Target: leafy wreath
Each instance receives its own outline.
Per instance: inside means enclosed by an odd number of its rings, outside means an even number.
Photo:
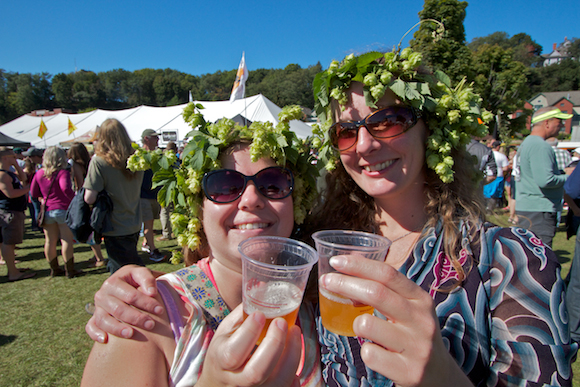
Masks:
[[[292,194],[294,209],[294,219],[297,224],[301,224],[317,199],[316,182],[319,172],[307,141],[300,139],[290,129],[289,121],[301,118],[303,113],[300,107],[295,105],[283,108],[279,115],[279,122],[275,127],[272,123],[255,121],[248,127],[243,127],[231,120],[224,118],[215,123],[206,122],[201,112],[204,107],[200,104],[189,103],[184,109],[182,118],[194,129],[185,136],[191,139],[184,148],[181,158],[181,165],[177,165],[177,157],[173,151],[164,152],[160,150],[148,151],[138,147],[133,155],[128,159],[127,166],[131,171],[152,169],[154,173],[152,188],[161,187],[157,197],[161,206],[166,206],[170,203],[174,203],[174,210],[170,218],[179,245],[195,250],[200,244],[201,219],[200,219],[203,196],[201,181],[205,173],[222,167],[219,158],[221,152],[235,143],[244,142],[250,143],[250,155],[253,163],[264,157],[271,157],[276,164],[290,169],[294,175],[294,189]]]
[[[464,79],[452,88],[450,79],[442,70],[428,73],[421,67],[423,55],[407,47],[401,51],[399,47],[391,52],[370,52],[357,56],[351,54],[344,58],[342,62],[333,61],[327,70],[318,74],[313,82],[316,111],[321,124],[312,128],[317,139],[312,143],[319,148],[319,156],[326,169],[331,170],[335,168],[339,157],[338,151],[332,147],[328,131],[333,122],[331,100],[337,101],[342,110],[348,102],[347,91],[352,82],[361,82],[364,86],[364,94],[366,105],[375,108],[377,102],[389,88],[402,102],[421,111],[431,133],[427,139],[426,150],[426,161],[429,168],[433,169],[444,183],[452,182],[454,161],[451,155],[451,150],[465,146],[470,141],[471,136],[482,137],[488,133],[486,124],[493,118],[492,113],[480,108],[481,98]]]

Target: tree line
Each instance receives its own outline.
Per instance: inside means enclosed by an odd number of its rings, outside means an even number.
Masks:
[[[35,74],[11,72],[0,69],[0,125],[32,110],[62,108],[78,112],[88,111],[95,108],[110,109],[122,109],[141,105],[158,106],[171,106],[188,102],[190,92],[194,100],[216,101],[229,99],[237,69],[196,76],[170,69],[151,69],[147,68],[131,72],[121,69],[97,73],[83,70],[69,73],[60,73],[53,76],[48,73]],[[320,63],[305,68],[293,63],[282,69],[258,69],[249,72],[249,77],[246,83],[246,96],[262,94],[279,106],[297,104],[307,107],[313,107],[312,82],[316,74],[323,69]]]
[[[522,130],[525,116],[514,120],[509,119],[510,114],[524,107],[524,102],[540,92],[580,90],[580,39],[573,37],[567,49],[572,58],[543,68],[542,47],[527,34],[520,33],[510,37],[507,33],[499,31],[484,37],[478,37],[467,43],[465,38],[464,21],[468,2],[455,0],[425,0],[424,8],[419,14],[422,22],[410,43],[411,47],[423,53],[426,62],[432,69],[442,69],[456,82],[466,79],[482,97],[484,106],[495,115],[500,132],[507,136]],[[170,69],[146,69],[131,72],[121,69],[97,73],[83,70],[76,72],[52,75],[48,73],[34,74],[10,72],[0,69],[0,124],[36,109],[51,109],[59,106],[79,113],[96,108],[119,109],[142,105],[159,106],[171,106],[187,102],[190,90],[194,100],[216,101],[229,99],[237,69],[198,76]],[[322,70],[321,63],[304,68],[292,63],[281,69],[259,69],[250,71],[246,86],[246,96],[261,93],[278,105],[298,104],[304,107],[313,108],[312,82],[315,75]]]

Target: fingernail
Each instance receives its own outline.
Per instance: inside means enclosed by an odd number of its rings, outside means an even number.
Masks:
[[[326,288],[325,287],[327,286],[328,282],[327,274],[323,274],[319,279],[319,286]]]
[[[148,289],[147,287],[147,292],[152,295],[156,293],[156,288],[154,287],[149,287]]]
[[[153,320],[147,320],[144,324],[145,329],[150,330],[154,328],[155,324]]]
[[[340,269],[344,267],[346,264],[346,258],[343,256],[335,256],[330,258],[329,263],[332,267],[336,269]]]
[[[283,319],[279,318],[274,320],[277,328],[281,330],[281,331],[285,331],[287,328],[287,322]]]
[[[102,334],[97,334],[97,341],[100,343],[104,343],[105,339],[104,340],[104,335]]]
[[[158,315],[162,314],[163,310],[164,309],[160,306],[156,306],[154,309],[154,313]]]
[[[130,333],[131,335],[130,329],[126,328],[121,331],[121,335],[125,338],[130,338]]]
[[[254,321],[259,322],[257,323],[264,324],[265,322],[265,317],[263,313],[254,313],[253,316]]]

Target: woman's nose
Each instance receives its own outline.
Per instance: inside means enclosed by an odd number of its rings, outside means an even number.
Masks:
[[[363,154],[370,152],[380,147],[380,143],[377,139],[373,137],[365,126],[362,126],[359,128],[356,145],[356,152]]]
[[[259,208],[263,208],[265,203],[264,202],[265,198],[260,194],[256,186],[253,181],[247,183],[246,188],[242,194],[240,198],[239,207],[247,209]]]

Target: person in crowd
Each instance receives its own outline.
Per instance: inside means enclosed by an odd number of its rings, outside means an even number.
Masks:
[[[501,141],[497,140],[493,140],[490,145],[491,145],[492,154],[496,164],[497,174],[496,178],[490,183],[484,186],[484,196],[486,199],[487,207],[488,211],[502,205],[504,197],[505,176],[507,175],[510,168],[507,156],[500,152],[501,145]]]
[[[25,160],[25,156],[21,153],[23,153],[23,149],[19,147],[14,147],[13,150],[15,155],[16,161],[22,169],[24,169],[25,163],[24,158]]]
[[[155,245],[154,230],[154,220],[160,218],[160,214],[161,208],[157,199],[157,194],[162,187],[152,188],[152,183],[153,172],[150,168],[144,172],[143,182],[141,187],[140,206],[143,223],[143,238],[142,251],[149,253],[149,258],[154,262],[161,262],[167,257],[158,250]],[[142,132],[141,138],[144,150],[151,151],[157,149],[159,140],[158,134],[152,129],[147,129]]]
[[[311,158],[308,152],[303,152],[298,163],[284,162],[289,150],[298,155],[297,137],[290,132],[294,139],[288,146],[272,148],[272,157],[266,155],[253,161],[250,154],[259,149],[253,137],[254,132],[244,128],[242,133],[231,136],[240,128],[230,120],[227,133],[219,155],[220,168],[212,171],[212,182],[203,178],[203,191],[194,192],[195,206],[200,206],[198,218],[194,216],[188,222],[200,222],[200,242],[195,250],[205,257],[194,265],[159,278],[157,282],[160,292],[157,301],[163,304],[168,313],[155,318],[155,330],[138,333],[143,340],[125,340],[112,337],[108,344],[95,343],[86,365],[81,386],[119,385],[192,386],[247,385],[296,386],[322,386],[313,309],[311,304],[304,303],[299,313],[299,324],[290,327],[283,318],[275,318],[268,328],[267,335],[254,352],[255,345],[266,319],[261,311],[251,313],[244,321],[242,310],[242,266],[238,243],[250,237],[267,235],[271,236],[290,237],[294,228],[294,203],[306,193],[293,182],[300,180],[298,166],[308,165]],[[199,285],[209,294],[214,288],[219,293],[196,298],[184,289]],[[205,307],[213,299],[221,308],[217,316],[206,317],[206,309],[210,314],[213,309]],[[194,170],[201,176],[212,169],[205,166]],[[198,275],[210,284],[206,286],[193,280]],[[178,208],[181,218],[191,208]],[[316,193],[314,181],[310,190]],[[301,366],[301,348],[304,352]],[[204,152],[201,146],[196,152]]]
[[[85,145],[81,143],[77,142],[73,143],[68,151],[68,157],[71,162],[72,160],[71,168],[71,172],[73,187],[75,194],[83,187],[85,178],[87,174],[88,168],[91,158]],[[91,267],[101,267],[107,264],[103,256],[101,246],[101,236],[97,234],[93,233],[93,235],[88,242],[93,252],[94,256],[90,261],[91,263]]]
[[[162,235],[156,238],[157,241],[167,241],[173,239],[172,234],[172,228],[170,220],[170,216],[173,209],[173,203],[171,203],[166,206],[162,206],[160,210],[160,219],[162,230]],[[177,155],[177,146],[174,141],[169,141],[164,151],[170,151]],[[176,164],[179,165],[179,157]]]
[[[466,148],[468,152],[476,159],[476,164],[478,169],[482,172],[484,177],[483,184],[488,184],[492,182],[498,175],[498,168],[494,158],[492,150],[484,144],[480,142],[475,139],[471,139]]]
[[[88,171],[83,185],[85,189],[84,198],[85,202],[91,205],[97,201],[98,194],[105,190],[113,204],[113,210],[110,214],[113,229],[103,233],[108,259],[107,266],[111,274],[124,265],[131,264],[144,265],[137,252],[137,245],[141,223],[141,213],[139,209],[139,197],[143,176],[143,172],[133,172],[127,169],[127,160],[134,151],[128,134],[124,126],[117,119],[106,119],[96,132],[95,153],[89,164]]]
[[[572,161],[572,157],[568,151],[557,147],[558,141],[556,137],[551,137],[546,139],[546,143],[548,143],[552,148],[554,152],[559,173],[560,174],[570,174],[573,169],[574,168],[568,169]],[[559,225],[561,221],[562,209],[557,211],[556,220],[556,224]],[[564,198],[562,198],[562,205],[564,201]]]
[[[61,147],[53,146],[44,151],[43,167],[35,174],[31,184],[31,196],[44,202],[45,206],[44,228],[45,240],[44,252],[51,269],[51,277],[64,274],[69,278],[73,278],[83,272],[74,268],[74,238],[72,233],[65,221],[66,212],[74,194],[71,188],[71,177],[65,152]],[[64,272],[58,262],[57,244],[60,239],[61,245],[61,250],[65,266]]]
[[[580,342],[580,233],[576,233],[576,240],[573,261],[567,278],[568,282],[566,297],[570,334],[573,341]],[[580,208],[578,204],[580,201],[580,168],[575,168],[568,178],[564,186],[566,201],[569,207],[569,211],[573,212],[574,217],[580,217]]]
[[[557,166],[560,174],[565,174],[568,167],[572,161],[572,157],[568,151],[564,149],[558,148],[558,141],[556,137],[550,137],[546,139],[546,143],[551,146],[554,152],[556,159]]]
[[[508,222],[514,225],[518,223],[517,217],[515,213],[515,202],[516,180],[516,173],[519,180],[519,168],[516,164],[517,158],[517,148],[512,148],[509,152],[509,174],[506,178],[506,196],[508,200],[508,208],[509,213]]]
[[[26,175],[16,160],[13,150],[7,147],[0,146],[0,250],[1,256],[0,258],[7,269],[9,282],[17,281],[34,277],[36,273],[21,269],[16,268],[15,251],[15,246],[23,242],[25,216],[24,211],[26,207],[26,196],[29,191],[29,185]],[[12,172],[10,168],[14,168],[16,173]]]
[[[485,207],[478,187],[481,177],[465,148],[472,136],[483,137],[485,128],[478,120],[489,121],[492,114],[477,109],[479,98],[464,82],[452,88],[448,78],[440,72],[430,74],[420,67],[421,55],[405,48],[402,52],[349,55],[342,63],[334,62],[314,80],[317,112],[326,134],[319,152],[321,162],[330,170],[320,206],[302,230],[306,234],[319,229],[352,229],[378,233],[392,240],[385,262],[367,261],[355,256],[339,256],[331,258],[331,265],[340,272],[321,276],[318,285],[326,290],[374,307],[374,315],[366,314],[355,319],[353,328],[358,337],[343,337],[330,332],[318,321],[318,332],[324,381],[327,386],[360,385],[398,385],[402,386],[434,384],[446,386],[501,385],[571,385],[571,363],[579,347],[570,341],[565,314],[564,288],[556,255],[532,232],[520,227],[502,228],[485,221]],[[95,338],[105,339],[103,329],[129,337],[135,329],[107,314],[114,311],[116,316],[143,329],[155,325],[152,317],[122,303],[127,301],[154,314],[160,303],[144,295],[155,293],[153,276],[145,270],[127,270],[103,287],[96,295],[98,310],[86,330]],[[139,284],[144,293],[132,288],[129,283]]]
[[[516,198],[516,213],[518,217],[518,225],[534,232],[546,246],[552,248],[552,241],[557,228],[557,212],[562,210],[563,188],[567,175],[560,173],[553,149],[545,140],[550,137],[556,136],[563,126],[562,120],[569,118],[573,115],[562,113],[557,107],[549,106],[537,110],[532,117],[532,131],[524,140],[518,149],[518,164],[520,172],[520,179],[517,183]]]
[[[31,221],[31,231],[43,231],[38,225],[37,218],[37,211],[29,191],[27,195],[27,205]],[[27,157],[24,161],[24,165],[23,170],[27,177],[27,181],[31,182],[37,170],[36,166],[32,160]]]
[[[26,172],[29,177],[29,182],[31,182],[35,173],[42,167],[42,161],[44,150],[32,147],[22,153],[25,158],[25,162],[33,164],[28,166]],[[39,199],[31,196],[29,191],[29,200],[34,210],[34,214],[30,210],[31,222],[33,231],[42,231],[42,228],[37,225],[37,217],[40,210],[40,203]]]

